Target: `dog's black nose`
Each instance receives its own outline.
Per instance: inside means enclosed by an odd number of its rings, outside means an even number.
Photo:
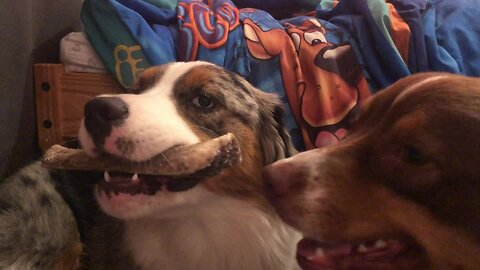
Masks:
[[[129,115],[128,105],[119,97],[98,97],[87,102],[84,108],[84,123],[87,130],[95,141],[102,140],[109,135],[112,129],[112,126],[120,126]]]
[[[93,99],[86,103],[84,110],[84,115],[85,119],[102,122],[112,122],[120,120],[126,118],[128,115],[128,107],[126,103],[121,99],[117,97],[99,97]]]
[[[292,187],[301,183],[304,182],[305,173],[303,172],[293,164],[286,162],[282,161],[270,165],[264,168],[262,176],[263,176],[265,191],[271,195],[278,196],[282,196],[286,195],[291,192]]]

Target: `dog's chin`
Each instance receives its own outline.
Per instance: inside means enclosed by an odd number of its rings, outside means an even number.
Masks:
[[[300,266],[306,270],[327,270],[331,269],[342,270],[351,269],[374,270],[403,270],[424,269],[425,263],[424,254],[416,243],[407,237],[385,237],[383,238],[374,239],[363,241],[351,242],[328,243],[310,238],[305,238],[300,241],[297,246],[297,260]]]
[[[297,243],[297,253],[296,257],[299,264],[304,270],[348,270],[352,269],[367,270],[422,270],[429,269],[425,253],[418,243],[411,237],[403,233],[394,234],[390,233],[362,237],[362,234],[354,239],[335,238],[331,232],[318,232],[317,228],[313,230],[306,228],[296,220],[292,223],[293,217],[284,215],[282,217],[289,225],[306,233],[304,238]]]
[[[199,184],[181,192],[175,191],[170,191],[164,186],[158,189],[145,192],[133,192],[126,185],[122,185],[117,189],[113,189],[104,185],[109,184],[102,180],[95,188],[95,196],[97,201],[101,208],[106,214],[118,219],[124,220],[143,219],[141,218],[154,219],[159,219],[180,217],[188,214],[189,209],[195,208],[207,195],[208,191]]]

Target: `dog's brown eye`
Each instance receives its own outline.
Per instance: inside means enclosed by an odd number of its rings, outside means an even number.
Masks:
[[[407,162],[414,165],[422,165],[426,163],[427,162],[427,158],[424,153],[417,148],[413,146],[406,146],[405,149],[405,158],[406,162]]]
[[[198,107],[204,109],[212,109],[215,105],[215,104],[211,98],[205,95],[201,95],[203,94],[199,95],[194,98],[193,97],[192,103]]]

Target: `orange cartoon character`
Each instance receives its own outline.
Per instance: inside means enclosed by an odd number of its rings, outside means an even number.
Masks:
[[[307,148],[320,147],[338,142],[346,134],[345,123],[353,110],[371,95],[367,83],[350,44],[333,44],[327,41],[326,36],[327,32],[317,19],[312,18],[305,20],[299,27],[287,23],[286,28],[294,44],[302,71],[302,76],[305,84],[304,91],[300,99],[300,105],[301,115],[304,122],[304,136]]]
[[[253,19],[248,18],[243,21],[244,34],[250,54],[259,61],[266,61],[278,58],[284,90],[294,118],[299,126],[307,149],[333,144],[339,141],[346,133],[345,125],[352,113],[370,94],[367,83],[350,44],[344,43],[339,45],[326,41],[327,31],[316,18],[306,18],[299,24],[286,22],[281,28],[268,28],[268,20],[257,24]],[[242,10],[242,12],[254,12],[249,10]]]

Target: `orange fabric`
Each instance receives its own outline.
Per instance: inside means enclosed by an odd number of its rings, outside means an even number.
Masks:
[[[408,52],[410,36],[410,29],[408,25],[402,18],[398,13],[395,8],[391,3],[386,3],[389,9],[389,16],[391,21],[390,30],[390,34],[395,45],[406,65],[408,64]]]

